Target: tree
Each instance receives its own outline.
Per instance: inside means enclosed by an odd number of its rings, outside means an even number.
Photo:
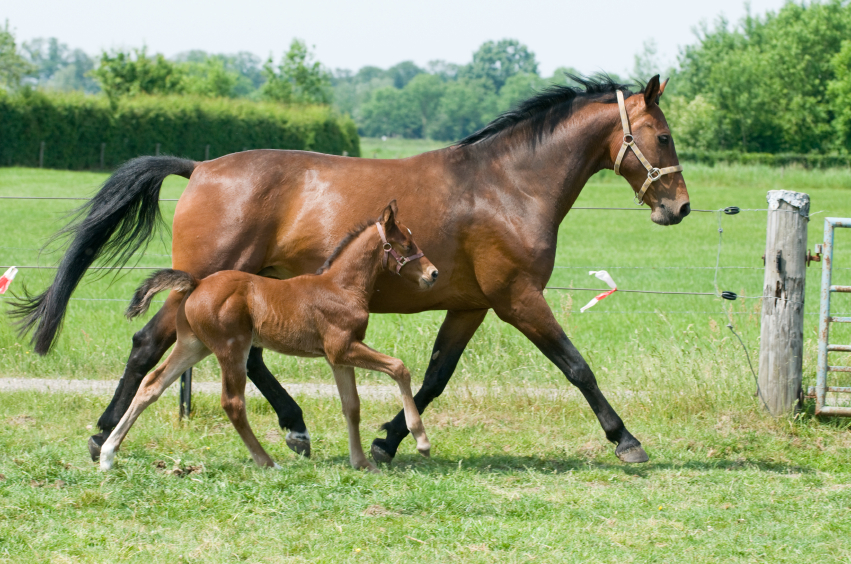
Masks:
[[[835,79],[828,84],[828,93],[834,116],[832,124],[836,132],[838,145],[845,150],[851,150],[851,41],[846,40],[842,42],[841,50],[830,60],[835,73]]]
[[[534,54],[524,45],[513,39],[504,39],[497,42],[490,41],[483,43],[474,54],[472,62],[463,69],[462,75],[466,78],[473,80],[485,80],[491,84],[494,91],[498,92],[511,76],[521,73],[538,74],[537,64]]]
[[[634,61],[631,79],[642,82],[646,82],[655,75],[661,72],[661,66],[658,60],[658,51],[655,39],[652,38],[644,41],[642,51],[634,55]]]
[[[14,36],[10,30],[8,20],[7,20],[4,27],[0,29],[0,89],[11,90],[18,88],[20,86],[22,78],[35,70],[24,58],[18,51]]]
[[[364,103],[361,109],[360,128],[363,135],[375,137],[382,136],[422,137],[422,127],[417,106],[411,96],[404,91],[388,86],[374,91],[368,101]]]
[[[102,53],[99,66],[91,73],[106,95],[113,100],[123,96],[131,96],[139,94],[167,94],[182,93],[185,87],[184,80],[185,73],[180,66],[167,60],[160,54],[148,58],[145,46],[140,50],[135,48],[133,53],[118,51],[110,55],[106,52]]]
[[[834,146],[836,137],[827,86],[837,76],[832,61],[841,48],[842,41],[851,36],[851,5],[838,0],[806,4],[787,3],[776,13],[770,12],[763,17],[748,15],[732,30],[726,20],[719,20],[713,30],[704,25],[698,32],[698,42],[683,49],[679,57],[680,69],[672,82],[672,94],[681,94],[689,102],[700,95],[717,111],[717,148],[770,152],[790,151],[797,152],[825,151]]]
[[[275,68],[271,57],[267,60],[263,70],[267,80],[261,90],[263,98],[286,103],[304,103],[327,104],[331,101],[331,82],[330,73],[324,69],[318,61],[313,61],[313,55],[302,40],[294,39],[291,44],[289,50],[283,57],[280,64]]]
[[[419,74],[412,79],[404,88],[405,93],[409,97],[416,109],[421,123],[420,131],[418,132],[420,137],[424,136],[430,124],[435,117],[440,101],[445,89],[445,84],[436,76],[428,74]]]
[[[428,137],[440,140],[457,140],[478,130],[497,115],[497,97],[493,92],[491,82],[484,80],[473,81],[467,80],[447,83],[446,87],[438,105],[435,116],[426,133]]]
[[[386,76],[392,78],[394,87],[401,89],[405,87],[414,77],[424,72],[424,71],[411,61],[404,61],[389,68],[386,72]]]

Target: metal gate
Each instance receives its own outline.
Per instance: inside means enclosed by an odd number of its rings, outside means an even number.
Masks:
[[[835,345],[829,344],[829,328],[831,323],[851,323],[851,317],[839,317],[831,316],[830,311],[831,294],[835,292],[844,293],[851,293],[851,286],[831,285],[834,235],[835,228],[851,228],[851,218],[825,218],[825,234],[822,252],[822,280],[820,300],[820,312],[818,350],[817,383],[814,390],[810,389],[811,394],[815,391],[816,403],[816,415],[825,415],[851,416],[851,405],[838,406],[825,404],[829,394],[836,398],[838,394],[851,394],[851,387],[828,386],[827,378],[828,372],[851,372],[851,366],[831,366],[828,362],[828,353],[833,352],[851,352],[851,345]]]

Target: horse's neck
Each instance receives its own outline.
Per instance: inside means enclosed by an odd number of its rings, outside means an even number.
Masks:
[[[337,285],[346,290],[363,296],[367,302],[373,293],[376,280],[382,269],[380,257],[381,247],[375,228],[370,226],[347,245],[333,261],[326,274],[332,278]]]
[[[580,108],[556,127],[552,133],[546,131],[537,143],[519,137],[531,135],[522,128],[504,134],[481,147],[473,146],[467,149],[480,152],[475,158],[487,160],[490,151],[493,165],[509,182],[494,187],[499,190],[523,191],[524,196],[532,196],[540,203],[536,208],[549,215],[545,218],[555,225],[559,225],[592,175],[605,168],[612,168],[609,145],[612,134],[618,123],[617,105],[589,104]]]

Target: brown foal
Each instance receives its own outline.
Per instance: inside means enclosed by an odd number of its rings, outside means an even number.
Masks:
[[[353,367],[384,372],[396,381],[400,389],[407,426],[417,442],[417,451],[429,457],[430,445],[413,399],[409,371],[400,360],[377,352],[363,343],[369,316],[368,305],[379,274],[386,270],[418,284],[424,290],[432,287],[439,272],[419,250],[408,229],[396,219],[397,209],[395,199],[386,208],[377,222],[365,224],[351,232],[340,244],[316,275],[305,275],[281,281],[236,271],[221,271],[199,281],[189,273],[167,269],[156,272],[138,288],[126,315],[131,318],[146,312],[154,294],[167,289],[182,293],[183,297],[177,313],[177,343],[165,362],[145,377],[129,408],[102,448],[99,467],[104,470],[112,469],[115,452],[138,416],[184,371],[210,354],[215,354],[222,370],[222,406],[257,464],[266,467],[277,466],[260,444],[248,423],[244,395],[248,354],[253,345],[290,355],[325,358],[332,367],[348,427],[350,460],[355,468],[378,472],[363,453],[359,431],[360,408]]]

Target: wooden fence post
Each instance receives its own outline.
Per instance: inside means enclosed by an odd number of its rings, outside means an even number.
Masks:
[[[807,229],[809,210],[809,196],[804,193],[781,190],[768,191],[768,211],[761,327],[761,335],[758,384],[761,397],[772,416],[790,415],[799,406],[802,394],[803,320],[806,273]]]

